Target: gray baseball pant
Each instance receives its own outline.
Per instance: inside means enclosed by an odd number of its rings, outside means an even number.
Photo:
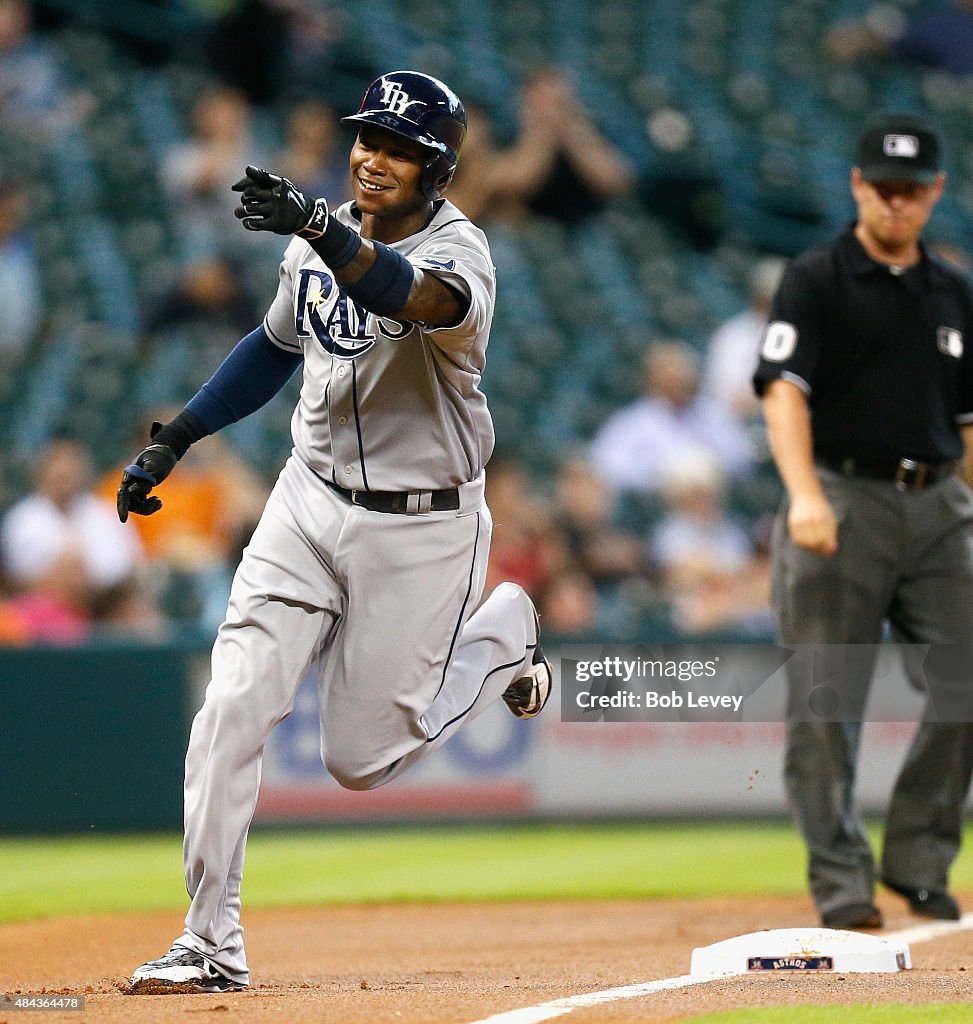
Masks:
[[[184,865],[191,902],[184,934],[175,942],[206,955],[228,978],[249,982],[240,921],[240,894],[246,838],[257,801],[263,750],[271,729],[291,712],[297,688],[310,670],[318,677],[323,763],[342,786],[363,791],[386,783],[438,747],[495,701],[515,678],[523,674],[536,641],[533,606],[521,587],[503,583],[477,608],[484,584],[492,525],[481,478],[460,488],[460,510],[412,516],[371,512],[346,502],[293,455],[282,472],[234,578],[227,616],[213,650],[211,683],[193,725],[186,759]]]

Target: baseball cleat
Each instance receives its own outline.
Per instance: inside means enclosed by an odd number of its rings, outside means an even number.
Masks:
[[[175,944],[164,957],[145,963],[132,974],[131,981],[133,994],[152,994],[238,991],[248,987],[244,984],[236,982],[217,971],[201,954]]]
[[[502,694],[502,698],[513,715],[518,718],[529,719],[537,716],[542,711],[548,700],[552,691],[553,673],[551,664],[544,655],[539,642],[539,618],[535,609],[534,613],[536,637],[534,650],[528,673],[512,682]]]

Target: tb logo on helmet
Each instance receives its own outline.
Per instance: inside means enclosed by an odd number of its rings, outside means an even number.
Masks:
[[[413,105],[426,105],[420,100],[411,100],[409,94],[405,92],[400,83],[384,78],[381,82],[382,96],[382,103],[392,112],[404,116],[409,107]]]

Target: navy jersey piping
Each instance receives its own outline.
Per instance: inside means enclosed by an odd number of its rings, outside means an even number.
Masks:
[[[458,217],[437,226],[429,231],[429,235],[433,234],[454,223],[469,222],[468,217]]]
[[[476,532],[470,566],[467,589],[453,632],[446,658],[444,663],[440,685],[437,691],[437,697],[444,685],[447,672],[463,621],[465,609],[469,602],[472,591],[476,563],[480,526],[480,513],[477,513],[476,522]]]
[[[355,362],[353,360],[351,364],[352,370],[352,395],[359,452],[359,456],[363,485],[364,490],[370,490],[368,483],[365,465],[365,459],[357,392],[357,370]]]
[[[522,663],[528,651],[537,645],[533,644],[526,647],[524,657],[513,662],[498,666],[490,671],[484,678],[473,701],[469,707],[444,724],[440,730],[434,735],[427,736],[426,742],[433,742],[451,725],[466,716],[472,709],[475,705],[488,679],[497,672],[513,668]]]

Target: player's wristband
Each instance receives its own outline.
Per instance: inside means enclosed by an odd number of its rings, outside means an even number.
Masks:
[[[361,246],[361,239],[359,234],[337,221],[334,217],[330,216],[326,200],[320,198],[315,201],[314,210],[307,224],[295,234],[299,237],[303,238],[330,268],[337,270],[349,263],[358,252]]]
[[[367,310],[381,316],[394,316],[402,310],[408,300],[415,278],[415,271],[411,263],[397,251],[382,243],[372,240],[376,255],[375,262],[357,282],[350,284],[342,284],[341,288],[348,296]]]
[[[367,310],[379,315],[390,316],[401,311],[408,299],[415,277],[414,267],[403,256],[384,244],[373,240],[376,256],[374,263],[356,283],[340,285],[343,291]],[[362,243],[361,236],[329,215],[326,200],[317,199],[310,221],[296,234],[306,240],[311,247],[331,269],[337,270],[349,263],[359,251]]]

